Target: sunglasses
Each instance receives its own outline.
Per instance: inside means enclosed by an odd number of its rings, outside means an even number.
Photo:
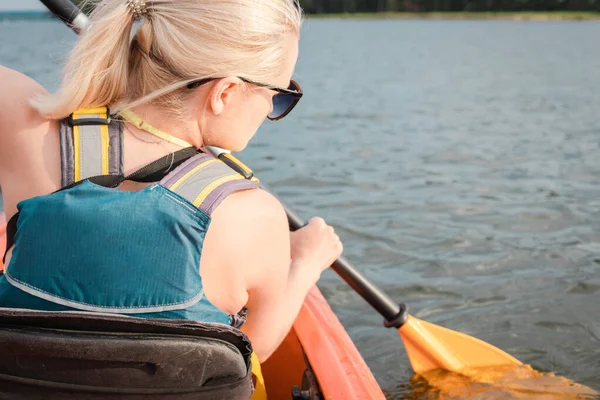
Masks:
[[[297,81],[291,80],[288,88],[286,89],[253,81],[245,78],[239,77],[240,80],[253,85],[275,91],[277,93],[272,100],[273,105],[272,110],[268,115],[267,118],[272,121],[276,121],[281,119],[288,115],[297,104],[303,95],[303,93]],[[188,89],[193,89],[211,81],[222,78],[206,78],[191,82],[187,86]]]

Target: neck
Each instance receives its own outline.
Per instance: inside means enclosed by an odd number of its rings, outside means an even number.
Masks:
[[[163,110],[153,105],[140,105],[131,110],[140,117],[144,121],[154,127],[188,143],[198,149],[204,147],[204,142],[196,120],[187,110],[183,109],[184,115],[181,117],[175,117],[167,113]]]

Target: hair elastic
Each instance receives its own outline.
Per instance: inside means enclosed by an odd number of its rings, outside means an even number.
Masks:
[[[149,11],[149,9],[145,0],[127,0],[127,6],[131,14],[132,14],[135,19],[139,19],[145,16]]]

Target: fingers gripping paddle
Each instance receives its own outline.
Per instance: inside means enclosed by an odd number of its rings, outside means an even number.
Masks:
[[[341,257],[332,264],[333,270],[345,281],[384,318],[385,326],[397,328],[404,343],[412,366],[415,373],[421,373],[434,369],[440,368],[452,371],[458,371],[466,367],[474,367],[513,364],[518,365],[522,364],[513,357],[482,341],[454,331],[431,324],[408,315],[406,306],[395,302],[385,293],[370,282],[345,259],[345,258]],[[69,0],[41,0],[45,5],[57,16],[77,32],[87,29],[90,20]],[[304,221],[290,210],[286,208],[290,229],[295,231],[305,225]],[[224,150],[212,149],[217,155]]]
[[[442,369],[455,372],[464,373],[465,369],[473,368],[501,366],[521,366],[521,362],[503,351],[491,345],[480,340],[458,332],[429,323],[408,315],[407,307],[403,304],[398,305],[385,293],[370,282],[361,274],[344,258],[340,257],[332,264],[332,269],[346,282],[383,317],[385,326],[397,328],[407,351],[409,359],[415,373],[420,374],[437,369]],[[70,0],[41,0],[51,11],[78,33],[89,27],[89,20]],[[299,229],[306,224],[294,213],[286,208],[290,229],[295,230]],[[224,150],[211,148],[217,157]]]
[[[408,308],[403,304],[398,305],[385,293],[370,282],[351,265],[343,256],[334,262],[331,268],[377,311],[384,317],[384,326],[397,328],[403,341],[412,367],[415,373],[419,374],[436,369],[444,369],[450,371],[458,372],[468,368],[475,368],[502,365],[522,365],[520,361],[499,349],[487,343],[464,334],[423,321],[408,315]],[[290,229],[297,230],[306,224],[296,214],[286,208]]]

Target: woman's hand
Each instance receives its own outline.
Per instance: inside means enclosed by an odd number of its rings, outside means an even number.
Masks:
[[[342,254],[343,246],[338,235],[335,233],[334,228],[329,225],[321,218],[315,217],[310,220],[307,225],[290,234],[290,239],[292,266],[291,264],[292,273],[298,273],[307,274],[311,278],[313,284],[317,282],[322,272],[331,266],[336,259]]]
[[[323,270],[327,269],[342,252],[342,246],[337,235],[321,218],[315,218],[290,236],[287,216],[282,205],[273,195],[261,190],[249,190],[234,193],[226,198],[212,214],[212,220],[203,245],[200,271],[207,299],[218,308],[229,314],[237,313],[244,306],[248,311],[248,318],[241,330],[250,338],[254,350],[261,362],[266,361],[288,334],[301,308],[307,294],[319,278]]]

